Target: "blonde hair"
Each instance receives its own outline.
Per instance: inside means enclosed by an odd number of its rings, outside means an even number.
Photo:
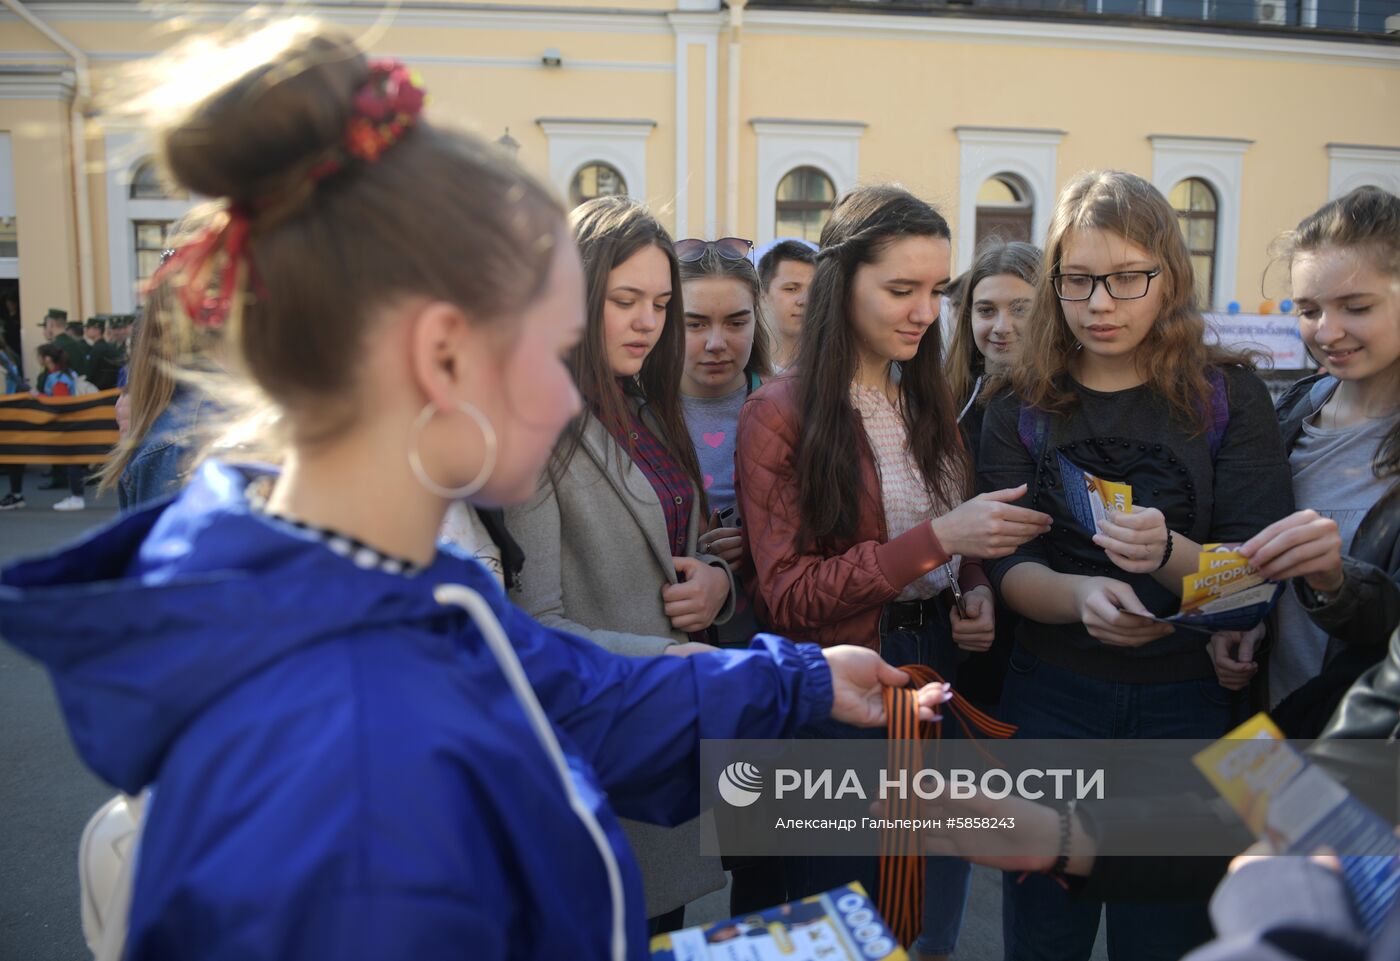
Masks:
[[[1032,287],[1036,286],[1042,258],[1039,248],[1025,242],[1007,242],[994,235],[979,246],[972,268],[959,279],[960,286],[946,365],[949,387],[959,408],[966,404],[972,395],[977,378],[985,373],[985,359],[977,348],[972,330],[973,305],[975,289],[984,279],[1001,275],[1015,276]],[[981,397],[991,396],[984,392]]]

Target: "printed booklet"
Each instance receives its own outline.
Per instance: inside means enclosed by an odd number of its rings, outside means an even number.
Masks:
[[[1182,603],[1177,614],[1153,619],[1184,629],[1206,633],[1249,630],[1261,623],[1282,594],[1286,584],[1266,580],[1232,545],[1208,544],[1203,547],[1197,572],[1183,577]],[[1131,485],[1107,480],[1080,469],[1060,453],[1061,475],[1069,507],[1075,519],[1087,532],[1100,533],[1103,520],[1113,511],[1131,512],[1133,508]]]
[[[1155,619],[1183,628],[1207,633],[1249,630],[1261,623],[1277,602],[1286,586],[1285,582],[1267,581],[1246,558],[1235,550],[1235,545],[1207,544],[1202,546],[1197,573],[1183,577],[1182,601],[1179,612],[1169,617]]]
[[[1244,821],[1257,838],[1269,841],[1278,853],[1308,856],[1323,847],[1344,853],[1340,858],[1344,878],[1363,928],[1375,936],[1400,893],[1400,841],[1388,823],[1355,798],[1345,788],[1286,741],[1272,721],[1262,712],[1195,756],[1194,763]]]
[[[1076,521],[1088,532],[1101,533],[1101,523],[1110,511],[1130,512],[1132,508],[1132,490],[1129,484],[1106,480],[1081,469],[1059,453],[1060,472],[1069,508]]]
[[[653,937],[650,944],[652,961],[907,961],[908,957],[886,925],[860,883],[852,883],[814,896],[707,926],[699,926]]]

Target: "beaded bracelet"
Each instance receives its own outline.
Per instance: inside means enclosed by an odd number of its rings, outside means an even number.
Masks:
[[[1164,569],[1171,557],[1174,543],[1171,530],[1169,530],[1166,544],[1162,558],[1157,570]]]

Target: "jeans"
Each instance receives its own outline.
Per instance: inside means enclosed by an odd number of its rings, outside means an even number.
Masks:
[[[926,857],[922,930],[913,947],[927,954],[951,954],[955,949],[964,914],[971,877],[971,864],[956,857]],[[881,633],[881,654],[888,663],[898,666],[917,663],[932,667],[953,684],[960,652],[952,640],[950,623],[945,613],[938,621],[920,628]],[[856,880],[861,882],[873,900],[878,900],[878,857],[824,857],[790,858],[789,871],[789,896],[795,898],[813,895]],[[810,725],[799,736],[811,738],[885,738],[885,729],[858,729],[832,720]],[[955,724],[944,723],[943,737],[955,736]]]
[[[1096,680],[1043,661],[1017,647],[1003,690],[1002,719],[1018,725],[1017,738],[1071,739],[1220,738],[1231,726],[1238,696],[1220,686],[1214,676],[1198,680],[1164,683],[1126,683]],[[1108,956],[1114,961],[1174,961],[1212,937],[1206,903],[1144,904],[1075,900],[1049,875],[1003,875],[1003,932],[1006,961],[1077,961],[1090,958],[1101,918],[1106,909]]]

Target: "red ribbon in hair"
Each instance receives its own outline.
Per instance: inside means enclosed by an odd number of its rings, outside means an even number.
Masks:
[[[233,310],[235,300],[246,291],[248,284],[257,284],[249,247],[252,225],[250,210],[244,204],[232,204],[226,209],[224,220],[209,225],[192,239],[175,250],[150,279],[146,289],[147,293],[169,280],[175,279],[174,289],[182,307],[195,326],[202,329],[218,329],[223,327]]]

